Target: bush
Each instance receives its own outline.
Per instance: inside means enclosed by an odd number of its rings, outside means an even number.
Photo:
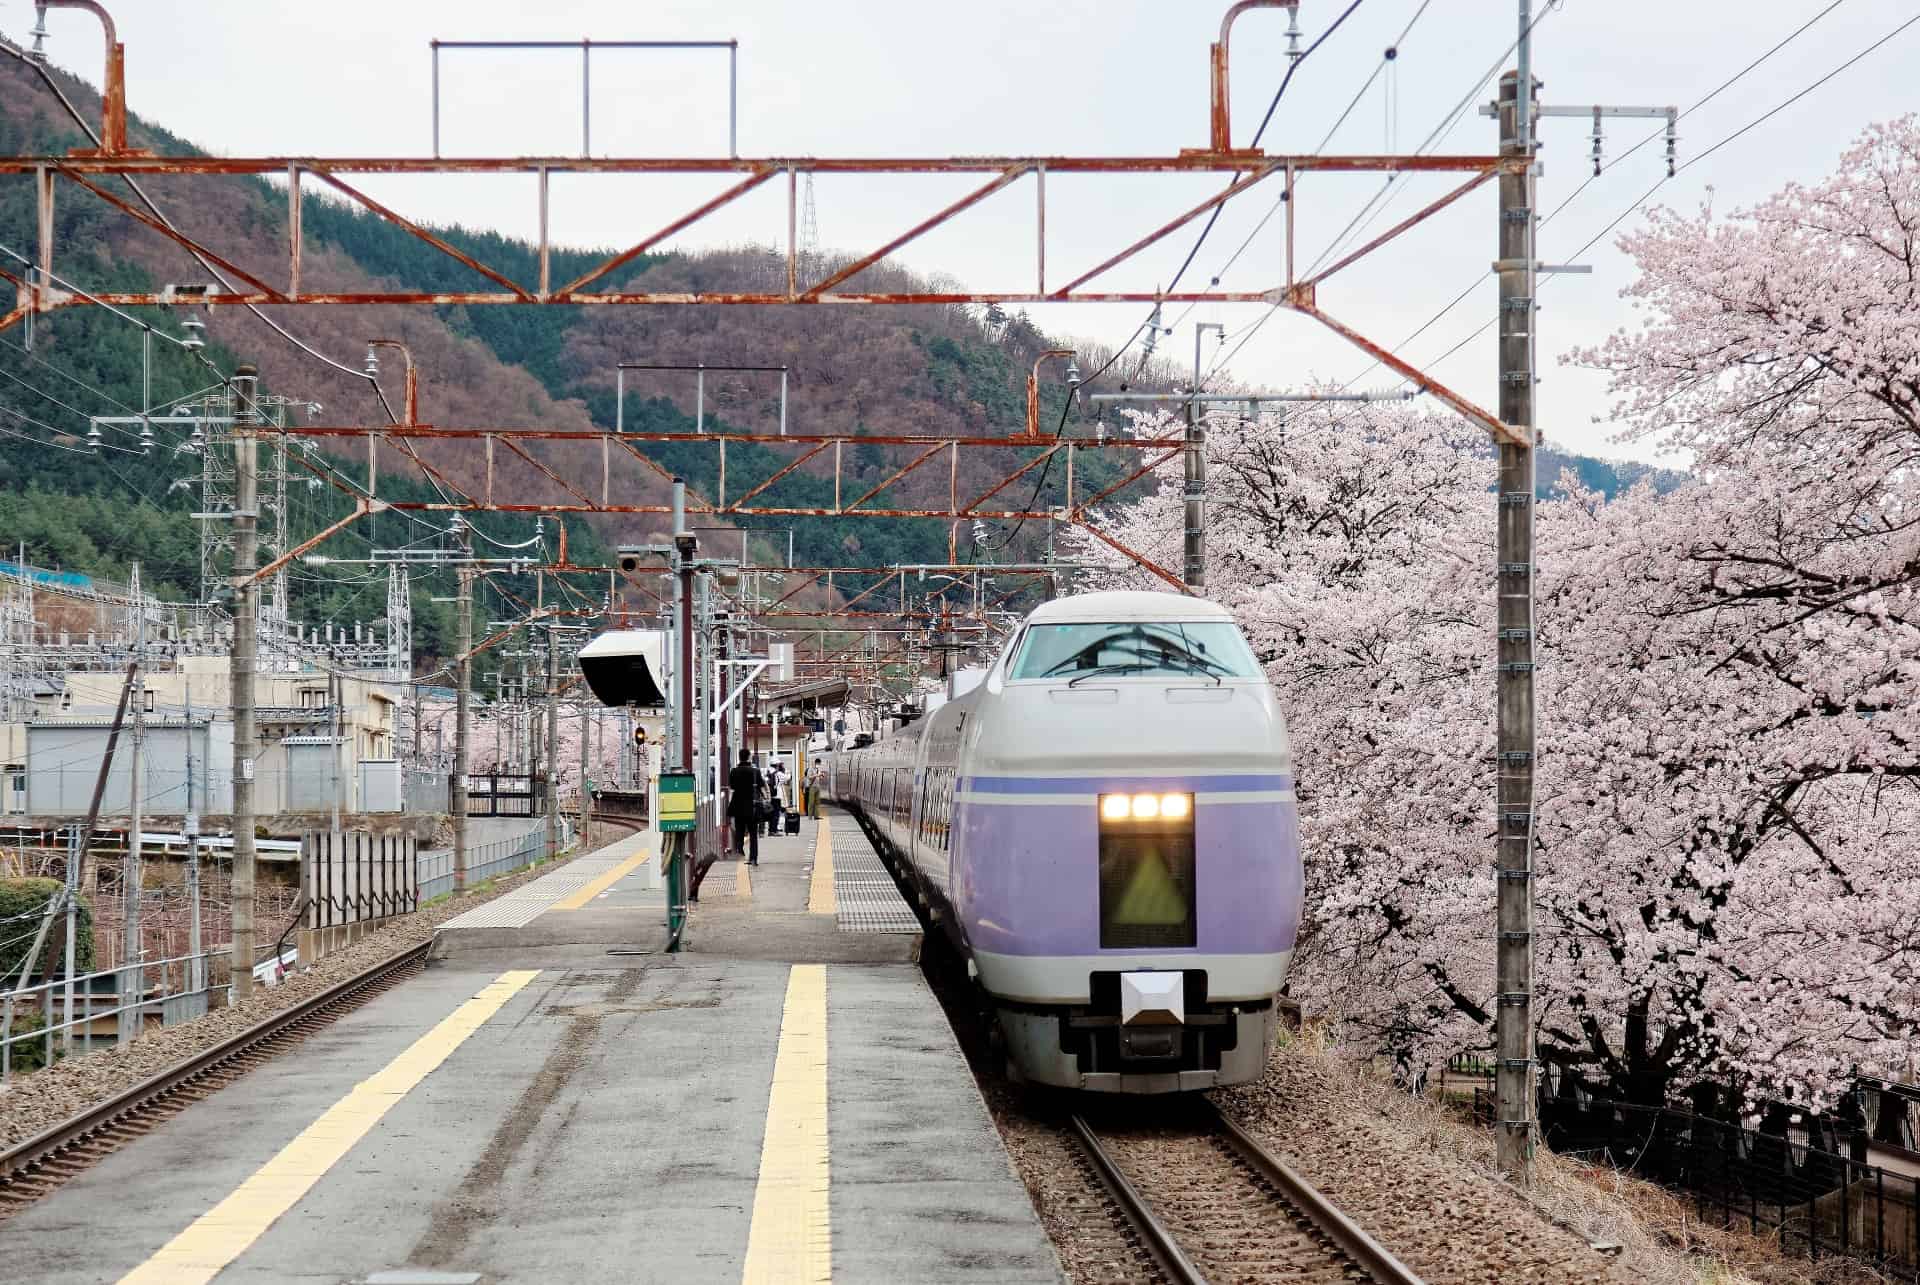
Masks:
[[[45,911],[48,903],[60,893],[63,885],[59,880],[44,878],[0,879],[0,978],[10,979],[17,976],[39,926],[38,919]],[[91,909],[82,901],[76,917],[76,969],[83,973],[92,970],[94,957]],[[65,917],[62,913],[48,931],[42,960],[64,961]]]

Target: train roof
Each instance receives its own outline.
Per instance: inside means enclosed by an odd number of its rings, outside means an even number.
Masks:
[[[1033,611],[1029,619],[1033,623],[1232,620],[1231,613],[1223,606],[1205,599],[1169,592],[1133,591],[1107,591],[1074,595],[1047,602]]]

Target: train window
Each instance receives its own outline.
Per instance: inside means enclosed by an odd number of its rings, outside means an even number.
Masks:
[[[1116,674],[1191,674],[1222,678],[1259,677],[1258,665],[1236,626],[1228,621],[1184,622],[1138,622],[1045,624],[1030,626],[1010,673],[1012,679],[1069,678],[1098,671]]]

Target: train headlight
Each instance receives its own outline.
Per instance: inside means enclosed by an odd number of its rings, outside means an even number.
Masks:
[[[1100,819],[1104,823],[1148,822],[1186,822],[1192,817],[1193,797],[1190,793],[1171,793],[1159,794],[1142,792],[1137,794],[1106,794],[1099,796]]]

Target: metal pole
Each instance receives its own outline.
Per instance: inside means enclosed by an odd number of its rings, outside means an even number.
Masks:
[[[579,831],[581,850],[585,852],[585,842],[589,813],[589,794],[587,786],[589,769],[589,750],[590,722],[594,721],[594,714],[584,693],[580,700],[579,789]]]
[[[679,559],[678,574],[675,579],[675,605],[679,636],[679,657],[674,676],[677,690],[679,760],[682,770],[698,773],[699,767],[695,758],[695,684],[697,675],[694,632],[694,558],[698,540],[686,526],[684,506],[684,482],[675,478],[672,488],[673,538]],[[670,949],[678,949],[686,915],[687,854],[696,846],[685,833],[676,833],[662,843],[666,856]],[[696,775],[695,784],[696,800],[701,788]]]
[[[344,788],[344,775],[341,764],[343,732],[342,706],[344,699],[344,680],[338,672],[329,673],[331,704],[330,718],[332,779],[332,813],[333,853],[341,852],[340,837],[343,831],[342,817]]]
[[[1519,1183],[1530,1181],[1535,1135],[1535,1112],[1532,1001],[1533,980],[1532,809],[1535,729],[1533,623],[1533,513],[1535,496],[1534,407],[1534,222],[1532,168],[1502,174],[1499,180],[1500,417],[1529,440],[1527,445],[1500,445],[1498,522],[1497,829],[1497,1161],[1502,1172]],[[1531,156],[1533,127],[1529,105],[1528,0],[1520,0],[1520,72],[1504,75],[1500,84],[1498,122],[1502,155]]]
[[[432,153],[437,158],[440,154],[440,117],[439,102],[440,76],[439,43],[437,39],[430,41],[432,72]]]
[[[783,436],[787,435],[788,401],[788,385],[789,373],[787,368],[783,366],[781,370],[781,393],[779,435]]]
[[[199,819],[195,801],[193,763],[193,712],[190,682],[185,686],[186,763],[186,797],[183,824],[188,851],[187,888],[189,903],[189,942],[188,987],[195,994],[204,992],[206,985],[205,962],[202,958],[202,919],[200,902]]]
[[[233,867],[230,910],[232,930],[231,979],[234,1002],[244,1001],[251,993],[255,941],[254,900],[256,865],[254,797],[256,746],[255,693],[258,635],[259,590],[251,578],[256,566],[257,508],[257,442],[254,400],[258,371],[251,364],[237,367],[232,385],[235,399],[232,432],[235,451],[234,574],[235,619],[230,674],[234,728],[233,775]]]
[[[696,433],[704,433],[704,365],[697,372],[696,425]]]
[[[582,157],[590,156],[590,60],[591,40],[582,40],[582,95],[583,117],[582,122],[583,138]]]
[[[545,753],[546,773],[544,795],[547,813],[546,832],[546,853],[548,861],[554,859],[560,851],[559,829],[560,819],[558,800],[558,684],[557,680],[558,630],[554,621],[548,620],[547,628],[545,723]]]
[[[77,927],[77,908],[79,893],[79,833],[75,832],[70,836],[65,884],[65,925],[63,990],[64,994],[64,1017],[62,1033],[62,1046],[67,1056],[72,1054],[75,1007],[74,982],[77,958],[75,935]]]
[[[1186,409],[1184,461],[1185,485],[1184,491],[1185,543],[1184,579],[1189,592],[1199,596],[1205,590],[1205,491],[1206,487],[1205,432],[1195,397],[1199,393],[1201,336],[1208,325],[1202,323],[1195,326],[1194,373]]]
[[[737,137],[737,63],[738,47],[737,40],[729,42],[729,156],[738,158]]]
[[[452,817],[454,861],[454,889],[456,894],[465,892],[467,886],[469,825],[468,778],[470,767],[471,681],[472,613],[472,591],[473,571],[468,565],[457,568],[456,631],[456,717],[452,777],[449,800]]]
[[[138,1004],[144,990],[144,969],[138,966],[143,953],[141,942],[140,901],[143,879],[142,836],[145,732],[145,694],[143,673],[136,667],[132,700],[131,759],[129,766],[129,825],[127,847],[123,860],[122,897],[123,940],[120,1009],[117,1026],[117,1042],[123,1046],[138,1036],[141,1017]],[[137,562],[134,567],[132,598],[135,621],[134,652],[137,666],[144,652],[144,612],[141,605]]]

